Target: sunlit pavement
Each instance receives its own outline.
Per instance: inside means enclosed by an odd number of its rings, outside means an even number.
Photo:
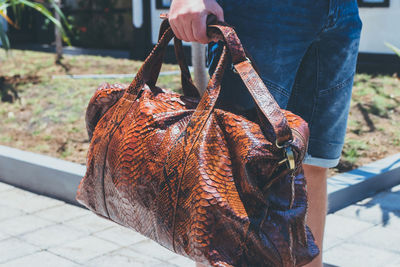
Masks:
[[[144,266],[148,267],[159,266],[195,266],[193,261],[177,255],[135,232],[98,217],[87,210],[10,186],[0,182],[0,266],[49,266],[53,267],[72,266],[111,266],[115,267],[132,266]],[[383,192],[348,207],[328,216],[324,252],[324,262],[336,266],[362,267],[371,266],[400,266],[400,185],[388,191]]]

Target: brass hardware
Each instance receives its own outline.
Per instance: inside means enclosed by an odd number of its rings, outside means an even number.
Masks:
[[[232,62],[231,67],[232,71],[236,74],[238,74],[237,70],[235,68],[233,63]],[[252,64],[251,60],[247,57],[246,56],[246,61],[250,63],[251,64]]]
[[[290,146],[286,146],[284,149],[284,154],[285,158],[277,163],[280,165],[286,163],[287,168],[290,170],[294,170],[295,168],[295,161],[293,151],[291,147]]]

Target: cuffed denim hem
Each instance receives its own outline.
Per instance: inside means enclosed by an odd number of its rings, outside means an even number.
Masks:
[[[332,168],[337,166],[339,162],[340,158],[340,157],[336,159],[328,159],[313,157],[311,155],[307,154],[306,155],[303,161],[303,164],[306,164],[320,167],[325,168]]]

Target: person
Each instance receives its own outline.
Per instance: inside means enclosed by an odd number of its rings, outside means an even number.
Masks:
[[[308,152],[303,164],[308,190],[308,211],[306,222],[311,229],[321,252],[319,256],[305,266],[322,267],[322,250],[325,221],[327,210],[327,169],[338,165],[343,146],[350,104],[351,94],[362,24],[358,12],[357,0],[222,0],[173,0],[169,11],[169,22],[177,38],[190,42],[208,43],[206,32],[206,22],[208,14],[214,14],[220,21],[224,21],[234,27],[243,45],[253,57],[261,77],[281,108],[287,109],[300,116],[309,123],[310,133]],[[254,103],[244,86],[238,86],[238,76],[228,69],[223,79],[221,97],[223,102],[247,110],[254,107]],[[209,45],[209,54],[211,58],[211,72],[223,46],[217,43]]]

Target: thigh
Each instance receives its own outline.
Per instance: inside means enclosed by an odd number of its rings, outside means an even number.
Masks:
[[[356,0],[343,0],[339,10],[340,15],[334,25],[325,29],[307,52],[298,71],[291,98],[289,102],[288,109],[299,115],[309,123],[310,131],[310,136],[308,152],[309,164],[324,167],[333,167],[338,163],[343,147],[351,98],[352,87],[356,64],[361,27]]]
[[[305,0],[301,1],[295,0],[221,0],[220,3],[223,8],[226,22],[234,27],[243,45],[252,57],[253,62],[267,86],[281,107],[286,107],[299,65],[307,49],[321,30],[326,19],[329,0]],[[232,103],[239,103],[248,107],[252,105],[252,100],[238,77],[228,69],[223,80],[222,98]],[[221,45],[214,44],[209,51],[211,62],[215,64],[215,57],[221,49]]]

